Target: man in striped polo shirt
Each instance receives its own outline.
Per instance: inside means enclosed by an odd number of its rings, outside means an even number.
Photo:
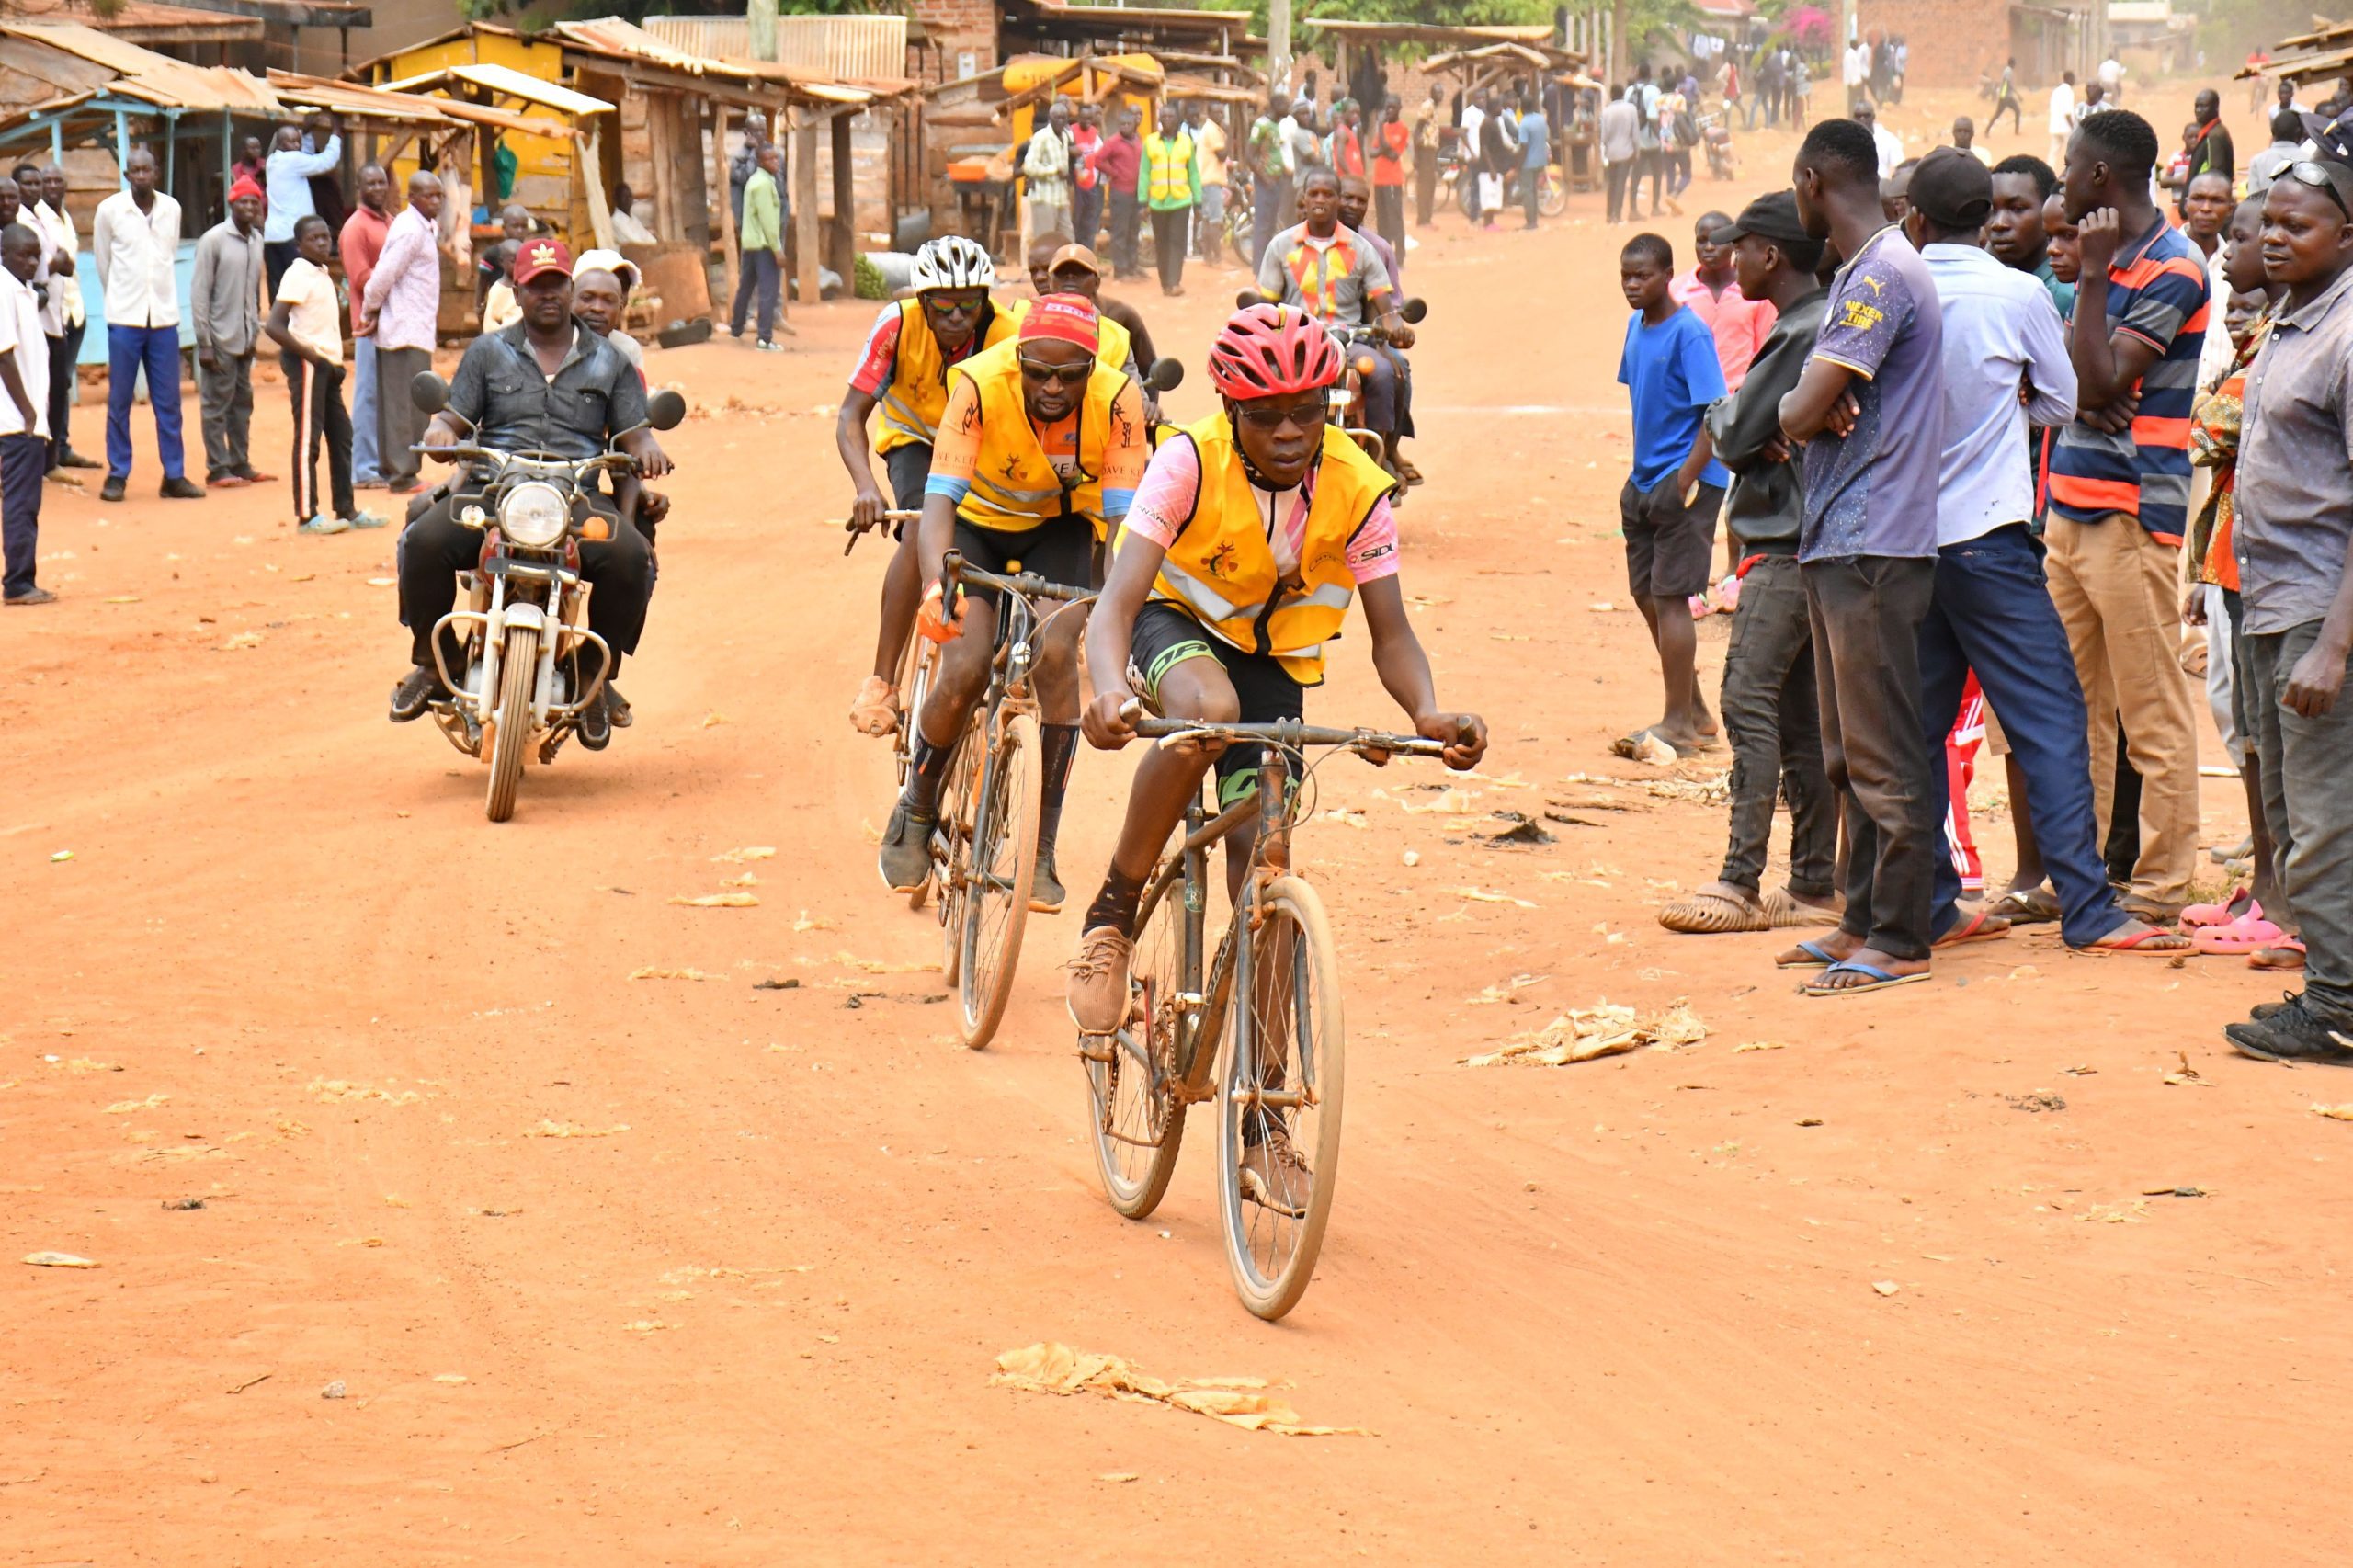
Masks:
[[[2109,110],[2086,119],[2070,138],[2063,178],[2062,208],[2080,227],[2081,267],[2069,352],[2079,380],[2079,417],[2061,432],[2051,457],[2047,536],[2049,587],[2066,629],[2088,709],[2087,752],[2102,836],[2114,803],[2116,726],[2120,717],[2130,761],[2142,778],[2142,848],[2125,904],[2137,916],[2168,924],[2188,900],[2200,826],[2193,692],[2177,660],[2176,577],[2191,482],[2187,434],[2208,315],[2209,288],[2203,259],[2191,242],[2168,225],[2150,198],[2150,177],[2159,143],[2149,123],[2130,110]]]

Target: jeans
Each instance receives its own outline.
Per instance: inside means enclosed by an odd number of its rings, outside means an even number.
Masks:
[[[779,303],[781,278],[779,259],[774,251],[764,248],[751,248],[741,253],[739,276],[731,314],[731,334],[740,338],[756,292],[758,296],[757,339],[764,344],[771,341]]]
[[[50,379],[47,393],[51,463],[71,449],[69,431],[72,399],[78,375],[77,363],[86,329],[86,323],[69,325],[62,335],[48,338]]]
[[[108,373],[107,445],[108,478],[127,480],[132,460],[130,424],[136,376],[144,368],[164,472],[167,480],[185,477],[180,398],[178,328],[108,325]]]
[[[378,367],[374,338],[364,336],[354,339],[355,357],[352,379],[353,474],[355,483],[380,483],[384,479],[379,452],[380,432]],[[406,388],[396,389],[400,395],[406,396]]]
[[[1151,220],[1154,239],[1156,267],[1164,291],[1172,291],[1181,287],[1192,210],[1189,206],[1165,210],[1152,210]]]
[[[1875,949],[1904,960],[1927,959],[1938,833],[1929,800],[1938,765],[1921,717],[1919,633],[1929,610],[1937,566],[1935,561],[1867,556],[1812,562],[1801,567],[1813,628],[1824,767],[1828,781],[1843,795],[1849,856],[1843,931]]]
[[[322,514],[348,519],[356,511],[352,477],[352,425],[343,400],[344,369],[339,366],[319,366],[290,352],[281,352],[280,361],[291,401],[293,443],[291,478],[293,506],[298,525]],[[317,486],[317,467],[323,441],[327,450],[330,493],[323,499]],[[331,515],[322,501],[332,503]]]
[[[1793,892],[1818,900],[1834,894],[1837,804],[1824,767],[1812,627],[1800,568],[1793,555],[1768,555],[1753,563],[1743,582],[1725,660],[1721,701],[1722,722],[1733,748],[1730,836],[1720,879],[1754,895],[1760,892],[1779,792],[1788,798],[1791,816],[1789,886]]]
[[[1287,217],[1292,207],[1293,188],[1291,180],[1266,177],[1258,180],[1254,190],[1251,269],[1256,273],[1274,235],[1288,225]]]
[[[32,433],[0,436],[0,595],[9,598],[21,597],[35,591],[38,530],[49,451],[47,439]]]
[[[1524,206],[1527,228],[1535,230],[1539,225],[1539,214],[1544,170],[1540,167],[1525,167],[1520,171],[1519,179],[1521,199]]]
[[[1131,277],[1139,270],[1138,251],[1142,207],[1136,192],[1112,189],[1108,200],[1113,268],[1118,277]]]
[[[2225,754],[2234,766],[2243,771],[2251,743],[2241,732],[2235,721],[2234,622],[2227,606],[2227,590],[2211,584],[2204,585],[2200,596],[2205,609],[2208,665],[2205,687],[2210,710]]]
[[[1631,162],[1621,161],[1605,165],[1604,176],[1607,197],[1607,221],[1611,223],[1620,222],[1625,215],[1628,188],[1635,165]]]
[[[2107,881],[2095,827],[2092,779],[2085,759],[2086,706],[2063,628],[2045,585],[2041,548],[2022,523],[1941,549],[1935,567],[1933,598],[1918,637],[1924,738],[1940,748],[1958,714],[1967,676],[1972,668],[2025,778],[2029,818],[2063,914],[2062,935],[2070,945],[2085,946],[2116,928],[2124,918]],[[1962,888],[1950,854],[1937,857],[1934,929],[1949,926]],[[1949,798],[1945,769],[1931,769],[1931,820],[1942,822]]]
[[[390,487],[404,488],[418,482],[421,458],[409,449],[421,442],[427,417],[415,407],[408,390],[415,374],[431,369],[430,350],[421,347],[391,348],[379,345],[375,351],[380,393],[378,400],[379,459],[384,481]]]
[[[2353,690],[2341,691],[2330,712],[2313,718],[2300,717],[2279,700],[2296,665],[2317,642],[2322,622],[2313,620],[2278,633],[2243,633],[2252,687],[2245,699],[2259,754],[2266,815],[2273,839],[2277,877],[2290,907],[2289,915],[2265,913],[2284,926],[2291,917],[2307,949],[2304,1006],[2336,1030],[2353,1030],[2353,813],[2345,785],[2353,773]]]
[[[252,353],[235,357],[215,350],[215,367],[208,368],[200,358],[197,364],[202,435],[206,454],[208,480],[243,472],[250,466],[249,435],[252,408]]]

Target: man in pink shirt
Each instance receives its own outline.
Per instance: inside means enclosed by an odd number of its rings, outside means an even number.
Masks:
[[[362,292],[355,331],[374,340],[379,390],[379,460],[389,492],[404,495],[421,489],[420,459],[411,449],[422,439],[425,417],[413,404],[408,390],[415,374],[430,369],[437,331],[441,273],[437,226],[443,198],[441,183],[429,170],[419,169],[409,177],[406,207],[387,225],[386,239]]]
[[[1695,266],[1671,280],[1668,291],[1673,301],[1688,307],[1709,327],[1713,336],[1727,391],[1738,391],[1755,357],[1772,329],[1778,315],[1769,301],[1748,301],[1734,283],[1731,246],[1715,243],[1716,230],[1731,225],[1724,214],[1711,211],[1701,216],[1695,224]]]

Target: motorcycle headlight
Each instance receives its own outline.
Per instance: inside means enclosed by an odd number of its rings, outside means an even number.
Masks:
[[[532,549],[550,548],[564,536],[569,516],[563,495],[553,485],[540,482],[529,482],[508,489],[499,503],[499,525],[502,531],[517,544]]]

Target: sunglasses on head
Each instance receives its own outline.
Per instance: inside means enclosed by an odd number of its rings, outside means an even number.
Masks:
[[[1062,367],[1025,357],[1019,357],[1017,363],[1024,375],[1043,381],[1051,381],[1064,387],[1074,387],[1082,384],[1093,374],[1094,365],[1089,361]]]
[[[2342,215],[2353,219],[2353,209],[2348,209],[2347,199],[2326,165],[2313,160],[2301,160],[2290,165],[2287,175],[2302,185],[2323,191],[2338,208]],[[2353,169],[2347,169],[2348,175],[2353,175]]]
[[[1319,395],[1315,400],[1288,406],[1237,405],[1236,411],[1240,418],[1256,429],[1270,434],[1277,433],[1289,424],[1304,432],[1327,422],[1328,402]]]

